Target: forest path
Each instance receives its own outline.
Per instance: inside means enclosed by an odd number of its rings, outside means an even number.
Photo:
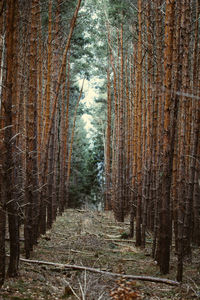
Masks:
[[[150,256],[151,245],[144,250],[139,249],[134,246],[134,241],[122,240],[121,237],[125,237],[128,232],[129,227],[128,223],[120,223],[115,221],[112,214],[108,213],[68,209],[62,216],[58,217],[51,230],[41,237],[37,246],[31,256],[31,259],[46,261],[64,264],[71,264],[87,266],[100,269],[106,271],[136,275],[144,275],[160,277],[159,270],[157,266]],[[0,294],[0,299],[33,299],[37,300],[44,299],[82,299],[93,300],[104,299],[102,300],[115,299],[110,297],[111,290],[116,291],[120,284],[124,284],[125,288],[130,288],[133,296],[125,299],[147,299],[151,300],[156,299],[195,299],[193,291],[184,287],[173,287],[151,282],[131,281],[131,285],[124,281],[120,282],[114,278],[103,275],[70,269],[58,268],[59,267],[22,263],[20,267],[20,276],[16,279],[11,279],[7,280]],[[168,278],[175,279],[172,266],[172,272]],[[86,294],[85,298],[81,296],[81,293]],[[73,295],[71,287],[77,296]],[[149,235],[149,243],[151,242]]]

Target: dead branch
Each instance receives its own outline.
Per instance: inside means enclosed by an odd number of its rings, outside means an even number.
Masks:
[[[116,244],[119,242],[120,242],[135,243],[136,241],[135,240],[123,239],[114,239],[111,238],[107,239],[103,239],[106,241],[110,241]],[[146,244],[152,244],[152,241],[145,241]]]
[[[38,264],[48,265],[58,267],[70,269],[74,269],[92,272],[114,277],[121,277],[121,278],[137,280],[154,282],[158,283],[162,283],[174,286],[177,286],[181,283],[171,280],[162,278],[147,276],[127,275],[123,274],[115,273],[104,271],[97,269],[89,267],[74,265],[67,264],[63,264],[51,262],[44,261],[32,260],[21,258],[20,257],[20,261],[27,263]]]
[[[117,242],[115,243],[120,242],[135,243],[135,240],[131,240],[127,239],[128,240],[122,239],[115,239],[110,238],[106,239],[103,240],[107,241],[110,241],[114,243]]]
[[[120,260],[123,262],[129,261],[133,262],[137,262],[137,260],[136,259],[128,258],[124,258]]]
[[[92,256],[93,254],[94,253],[85,252],[72,249],[70,249],[70,252],[75,253],[79,253],[80,254]]]

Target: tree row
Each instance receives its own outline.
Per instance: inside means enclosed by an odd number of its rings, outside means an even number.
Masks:
[[[58,213],[62,213],[68,201],[68,191],[74,133],[77,112],[82,93],[78,86],[72,83],[71,76],[72,70],[70,60],[74,50],[70,46],[80,6],[82,0],[69,2],[55,1],[38,1],[9,0],[2,2],[0,20],[1,40],[0,59],[1,63],[0,76],[1,95],[0,108],[0,239],[0,285],[3,284],[7,270],[8,276],[17,276],[19,267],[20,245],[20,237],[23,230],[25,254],[28,259],[40,235],[45,234],[46,230],[50,228]],[[10,256],[8,266],[6,264],[6,238],[9,239]]]
[[[105,209],[114,211],[115,216],[118,221],[123,222],[126,215],[130,213],[130,236],[135,235],[137,246],[145,247],[147,232],[152,232],[153,239],[152,248],[152,255],[158,263],[163,274],[169,273],[170,267],[170,255],[172,243],[175,243],[175,251],[177,255],[177,280],[182,280],[184,258],[192,256],[192,244],[200,245],[200,196],[199,177],[200,167],[199,163],[200,153],[199,125],[200,119],[200,55],[199,32],[199,1],[168,1],[145,1],[137,0],[137,16],[132,15],[132,19],[126,16],[127,11],[122,5],[117,27],[106,14],[108,53],[107,76],[107,115],[105,167]]]

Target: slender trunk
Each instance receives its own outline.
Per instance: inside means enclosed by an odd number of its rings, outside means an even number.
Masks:
[[[152,29],[151,24],[152,24],[151,19],[151,4],[149,1],[147,8],[147,25],[146,23],[147,31],[148,54],[147,59],[147,108],[143,110],[147,112],[144,114],[143,125],[143,132],[144,136],[143,141],[143,154],[146,157],[142,160],[146,162],[145,163],[143,169],[143,207],[142,230],[142,246],[145,247],[145,235],[148,219],[148,207],[150,203],[150,191],[151,185],[150,187],[151,162],[152,154],[151,141],[152,111],[153,113],[152,105],[153,107],[152,92],[153,76],[152,51],[152,47],[153,49],[152,42],[153,38],[151,34]],[[153,208],[151,205],[150,207],[151,211]],[[146,108],[146,100],[144,104]],[[146,142],[145,139],[145,133],[146,135]]]
[[[193,162],[191,164],[190,183],[191,187],[190,185],[188,192],[188,197],[193,197],[193,221],[194,225],[193,232],[193,240],[199,247],[200,243],[200,204],[199,197],[200,193],[199,174],[198,170],[200,170],[200,114],[200,100],[199,102],[200,94],[200,61],[198,58],[198,65],[197,69],[198,71],[196,75],[196,81],[194,75],[194,96],[195,94],[199,97],[196,99],[194,99],[193,108],[194,106],[194,118],[193,123],[194,121],[193,129],[194,135],[192,145],[192,150],[191,154]],[[198,12],[200,12],[200,4],[198,0],[197,2],[198,8]],[[198,53],[198,57],[200,57],[200,44],[199,46]],[[195,170],[195,174],[191,174],[194,170]],[[193,187],[193,193],[191,190]],[[194,177],[194,183],[193,180],[193,175]],[[194,164],[194,169],[193,171],[193,166]],[[195,69],[195,65],[194,63],[194,67]]]
[[[48,129],[50,120],[51,102],[52,89],[53,85],[53,78],[52,74],[53,70],[52,66],[53,64],[53,56],[52,33],[52,0],[49,0],[49,11],[48,34],[48,50],[47,73],[46,96],[46,122],[45,127],[46,125],[45,136],[45,142],[48,138],[50,139],[49,146],[46,150],[48,152],[47,173],[48,174],[47,178],[47,182],[46,195],[44,195],[42,208],[45,215],[46,213],[46,224],[43,223],[42,228],[42,232],[45,233],[46,229],[50,229],[52,224],[52,200],[53,168],[54,146],[54,128],[56,120],[55,116],[54,116],[51,130],[48,134]],[[54,64],[54,70],[56,70],[56,66]]]
[[[137,100],[138,104],[137,121],[137,187],[137,198],[136,219],[136,246],[141,246],[141,215],[142,193],[142,1],[138,0],[138,22],[139,26],[138,39],[138,54],[137,58],[138,62],[137,73]]]
[[[52,136],[52,130],[54,119],[50,120],[51,110],[50,111],[51,103],[51,90],[52,78],[51,74],[52,68],[52,0],[49,0],[48,13],[48,46],[47,71],[46,88],[45,111],[45,124],[43,140],[44,149],[43,150],[43,158],[45,162],[45,170],[42,170],[43,174],[43,178],[42,182],[43,186],[46,182],[46,181],[48,166],[50,163],[49,146]],[[46,230],[47,214],[47,203],[48,191],[46,185],[42,190],[42,194],[40,198],[40,232],[41,234],[45,234]],[[51,129],[49,129],[50,122],[51,120]],[[48,147],[46,147],[46,144],[48,140]]]
[[[170,253],[171,233],[171,227],[170,204],[170,195],[172,172],[172,167],[173,157],[171,139],[171,125],[170,121],[172,101],[173,101],[171,87],[172,89],[172,68],[173,46],[174,19],[175,7],[175,0],[167,0],[166,3],[165,30],[165,43],[164,64],[165,78],[164,82],[165,90],[164,122],[163,150],[163,168],[162,191],[161,207],[160,216],[160,256],[159,260],[161,273],[166,274],[169,272]]]
[[[180,96],[176,93],[181,89],[182,81],[181,83],[182,66],[182,62],[180,53],[182,53],[180,42],[181,32],[180,27],[181,29],[181,3],[178,1],[176,4],[176,11],[177,15],[175,27],[176,28],[174,36],[174,42],[173,65],[173,73],[175,79],[173,85],[174,95],[173,118],[174,122],[177,122],[179,109],[179,98]],[[172,215],[174,227],[175,243],[175,250],[178,251],[178,245],[177,241],[178,233],[178,183],[177,185],[178,177],[179,154],[178,148],[179,144],[179,139],[180,139],[178,131],[178,126],[174,123],[174,129],[172,125],[172,139],[174,139],[175,143],[174,147],[173,168],[172,194]]]
[[[114,209],[116,201],[116,185],[117,171],[116,166],[117,168],[117,161],[116,157],[117,157],[118,137],[118,106],[117,87],[117,79],[116,70],[113,59],[112,47],[110,37],[110,29],[108,24],[107,23],[108,35],[108,44],[110,52],[110,61],[113,73],[113,79],[114,99],[114,123],[113,128],[112,147],[112,168],[111,166],[112,172],[111,170],[112,176],[111,180],[112,182],[111,201],[111,205],[112,209]]]
[[[67,174],[66,183],[67,193],[69,190],[70,177],[71,169],[71,162],[73,146],[74,138],[75,129],[77,113],[78,109],[82,94],[84,83],[84,79],[82,85],[82,86],[77,103],[75,109],[73,121],[73,125],[72,129],[70,145],[69,150],[68,162],[67,167]],[[66,204],[68,204],[67,202]]]
[[[155,22],[156,30],[156,61],[155,80],[156,84],[155,89],[155,99],[153,107],[153,122],[152,145],[153,150],[152,157],[153,155],[152,170],[152,190],[151,192],[154,203],[154,237],[152,249],[152,255],[159,263],[159,254],[160,248],[158,236],[159,232],[159,221],[160,203],[161,185],[162,163],[162,149],[163,123],[163,94],[161,93],[161,89],[163,85],[163,63],[162,59],[163,55],[162,29],[162,13],[160,9],[162,4],[162,0],[155,0],[156,8],[156,24]]]
[[[111,210],[110,187],[111,172],[110,168],[111,150],[111,91],[110,76],[110,72],[109,67],[108,65],[107,72],[107,119],[106,138],[106,147],[105,166],[105,210]]]
[[[68,150],[68,146],[69,126],[69,114],[70,94],[70,54],[68,58],[67,77],[67,94],[66,113],[65,110],[64,100],[65,98],[65,91],[66,87],[64,83],[63,88],[62,102],[61,121],[61,154],[60,179],[61,185],[60,189],[61,194],[60,205],[59,211],[60,209],[60,213],[62,213],[66,204],[68,195],[66,195],[66,184],[65,186],[66,180],[66,159]],[[65,69],[66,71],[66,67],[65,65]],[[64,117],[65,114],[65,119]]]
[[[7,15],[6,22],[7,26],[6,39],[6,44],[7,48],[6,59],[7,72],[5,82],[5,90],[3,102],[4,112],[4,124],[5,128],[4,133],[4,142],[3,165],[3,183],[5,191],[3,194],[5,197],[4,203],[6,203],[7,210],[8,214],[8,218],[10,241],[10,260],[8,270],[8,276],[12,277],[18,275],[19,251],[19,235],[18,212],[17,200],[15,197],[14,187],[10,186],[11,182],[15,183],[14,178],[13,152],[12,139],[15,134],[14,130],[15,128],[13,121],[13,109],[16,105],[14,95],[16,87],[12,86],[17,75],[17,71],[14,67],[14,62],[13,60],[15,56],[16,46],[16,39],[14,39],[16,24],[16,17],[18,14],[18,2],[11,0],[7,2]]]
[[[126,95],[125,100],[126,98],[125,105],[125,132],[126,137],[125,138],[126,154],[126,158],[125,177],[126,181],[125,182],[125,212],[128,213],[126,212],[130,209],[131,203],[131,197],[130,186],[131,178],[130,180],[131,174],[131,116],[130,97],[130,88],[129,83],[128,72],[129,62],[128,55],[126,55],[125,64],[125,85]]]
[[[136,182],[137,162],[136,164],[137,156],[136,146],[137,134],[137,124],[136,120],[137,116],[137,112],[138,106],[137,108],[136,88],[136,75],[137,67],[136,69],[137,54],[137,50],[136,45],[134,45],[133,62],[133,73],[131,73],[131,84],[132,82],[131,95],[132,95],[131,100],[132,121],[132,134],[131,138],[132,142],[131,147],[132,151],[131,172],[132,176],[131,185],[131,203],[130,212],[131,210],[130,217],[130,236],[134,237],[134,220],[136,213],[136,208],[135,210],[136,205],[136,201],[137,191]]]
[[[30,256],[30,252],[33,248],[35,232],[35,225],[37,221],[37,217],[34,215],[35,209],[38,205],[37,190],[37,141],[37,119],[36,115],[37,113],[37,43],[34,42],[37,40],[37,25],[38,9],[37,7],[39,3],[38,0],[34,0],[32,3],[31,12],[31,25],[29,59],[29,86],[27,106],[26,113],[27,114],[26,121],[26,171],[25,194],[25,201],[26,205],[25,212],[25,222],[24,226],[25,246],[26,257],[29,258]]]
[[[3,163],[3,155],[1,155],[0,158],[0,289],[3,284],[5,279],[6,263],[5,243],[6,225],[6,208],[5,201],[6,199],[4,194],[5,192],[3,178],[3,167],[2,169]],[[0,104],[0,117],[1,115],[0,122],[0,153],[4,154],[5,149],[4,148],[3,140],[4,136],[2,129],[5,127],[3,115],[4,117],[4,113],[3,108]],[[2,84],[3,74],[3,70],[1,70],[1,74],[2,80],[1,78],[0,84]],[[1,19],[2,16],[0,16],[0,20],[2,25],[3,25],[3,21]],[[0,53],[2,54],[1,59],[3,59],[4,54]],[[1,94],[0,92],[0,96],[1,98]]]
[[[38,80],[38,96],[37,100],[38,106],[37,125],[38,138],[37,143],[37,152],[38,156],[37,160],[38,162],[39,180],[39,184],[41,184],[41,164],[42,144],[42,128],[43,116],[43,112],[44,108],[42,104],[43,104],[43,94],[42,85],[43,81],[42,66],[42,57],[43,53],[42,44],[42,29],[41,18],[41,14],[39,6],[38,7],[38,15],[39,13],[38,21],[39,19],[38,32],[39,41],[38,50],[38,65],[37,63],[38,68],[37,72]]]
[[[189,142],[190,146],[190,153],[188,153],[189,166],[188,175],[188,187],[186,191],[186,215],[184,227],[185,230],[184,235],[184,241],[185,251],[187,255],[191,255],[191,249],[190,244],[192,236],[192,232],[196,231],[196,221],[198,222],[196,217],[197,213],[195,207],[194,209],[195,203],[193,202],[194,184],[196,171],[195,167],[196,161],[195,157],[197,157],[198,147],[199,129],[200,121],[198,117],[198,100],[194,99],[187,99],[191,104],[191,113],[192,117],[190,121],[191,123],[191,132],[190,130],[191,141]],[[200,51],[198,43],[199,35],[199,19],[198,21],[200,10],[200,2],[196,0],[196,15],[194,44],[193,49],[194,49],[193,56],[193,86],[192,93],[194,96],[198,95],[198,75],[199,77],[198,71],[200,66],[200,62],[198,58],[200,54]]]
[[[120,43],[121,57],[120,88],[119,101],[118,105],[119,119],[119,135],[118,133],[119,138],[118,143],[119,143],[118,156],[118,160],[117,165],[118,173],[117,182],[118,190],[116,207],[115,214],[117,221],[123,222],[124,220],[125,211],[124,210],[125,206],[124,199],[124,110],[123,106],[124,106],[123,100],[124,102],[123,87],[123,71],[124,67],[123,48],[123,25],[121,25],[121,36]]]
[[[55,151],[54,147],[55,139],[54,141],[55,129],[55,125],[54,125],[51,132],[51,136],[49,148],[48,168],[47,190],[47,202],[46,200],[47,206],[47,222],[46,227],[48,231],[52,226],[53,220],[53,192],[54,174],[54,167]],[[55,124],[55,119],[54,122]]]

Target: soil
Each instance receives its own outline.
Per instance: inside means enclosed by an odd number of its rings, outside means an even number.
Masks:
[[[150,233],[147,236],[147,247],[143,249],[135,247],[134,239],[132,240],[128,239],[129,226],[128,221],[123,223],[116,222],[113,217],[112,213],[82,210],[75,210],[69,209],[63,215],[58,217],[51,230],[41,237],[31,256],[31,259],[58,263],[91,267],[115,273],[158,277],[167,278],[160,274],[158,264],[151,258],[152,237]],[[192,261],[186,261],[184,268],[184,282],[179,286],[171,286],[164,284],[132,280],[125,280],[105,275],[90,272],[45,265],[20,262],[20,273],[17,278],[7,279],[4,285],[0,291],[0,299],[33,299],[37,300],[44,299],[67,299],[72,300],[76,299],[99,300],[120,299],[124,300],[139,299],[153,300],[160,299],[166,300],[171,299],[200,299],[200,249],[194,248]],[[175,280],[176,276],[176,257],[172,248],[171,269],[167,277],[169,279]],[[21,257],[24,257],[23,244],[21,241]]]

